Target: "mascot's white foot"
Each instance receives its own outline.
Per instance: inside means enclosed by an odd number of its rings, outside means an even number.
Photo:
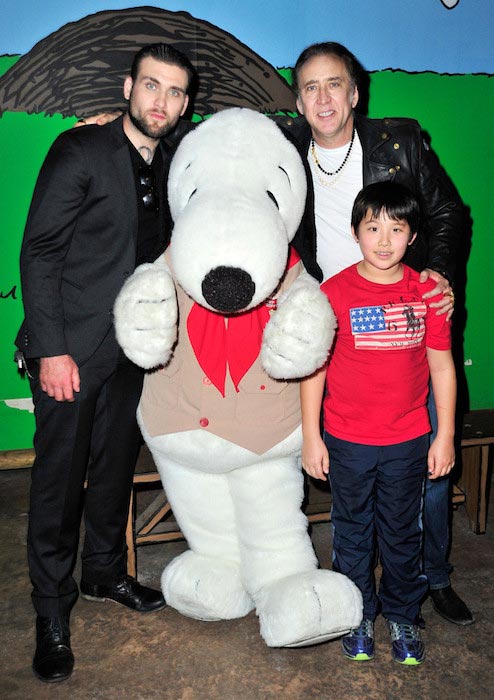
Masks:
[[[199,555],[189,550],[176,558],[164,569],[161,580],[163,593],[168,604],[186,616],[207,621],[238,618],[247,615],[254,607],[254,603],[242,584],[238,567],[233,563]]]
[[[291,576],[267,586],[256,595],[257,611],[260,621],[261,634],[267,645],[272,647],[291,646],[305,646],[322,642],[342,635],[360,624],[362,617],[362,598],[359,590],[347,577],[324,569]]]

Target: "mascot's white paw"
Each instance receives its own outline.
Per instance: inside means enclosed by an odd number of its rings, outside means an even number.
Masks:
[[[152,264],[147,263],[138,267],[134,273],[125,283],[116,300],[114,307],[114,319],[117,340],[128,358],[139,366],[148,369],[168,363],[177,335],[177,304],[175,287],[167,265],[160,259]]]
[[[273,313],[264,331],[261,358],[264,369],[274,379],[295,379],[310,375],[324,364],[328,356],[332,343],[336,326],[335,316],[326,296],[322,293],[317,282],[307,274],[303,274],[294,283],[279,303],[277,311]]]
[[[268,646],[274,647],[287,646],[304,646],[319,643],[342,635],[360,624],[362,617],[362,598],[359,590],[347,577],[331,571],[317,570],[288,577],[272,584],[256,595],[256,606],[260,621],[261,634]]]
[[[192,618],[209,621],[238,618],[247,615],[254,607],[253,601],[243,586],[240,578],[239,567],[232,563],[198,555],[190,550],[175,558],[163,571],[161,582],[163,594],[168,604],[184,615]]]

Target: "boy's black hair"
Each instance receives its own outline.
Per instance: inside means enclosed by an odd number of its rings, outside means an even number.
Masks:
[[[412,234],[419,230],[420,220],[420,206],[416,197],[408,188],[401,184],[389,181],[369,184],[359,192],[354,202],[351,218],[351,224],[357,236],[359,227],[369,209],[374,217],[378,217],[382,211],[392,220],[405,220],[408,224]]]
[[[188,93],[192,83],[196,82],[196,73],[190,61],[185,54],[168,44],[162,43],[155,43],[143,46],[135,55],[132,64],[130,74],[133,81],[136,79],[141,61],[146,57],[150,57],[168,64],[177,66],[185,70],[188,75]]]

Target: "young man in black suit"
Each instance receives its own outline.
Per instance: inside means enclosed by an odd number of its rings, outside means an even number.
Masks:
[[[112,306],[125,279],[140,263],[153,260],[166,245],[166,208],[163,196],[165,173],[174,144],[189,127],[179,120],[186,110],[193,69],[187,58],[169,45],[155,44],[144,47],[135,57],[130,76],[124,82],[124,94],[129,103],[128,112],[105,127],[91,126],[62,133],[54,142],[41,169],[30,208],[21,251],[21,275],[25,318],[16,340],[29,373],[36,420],[28,537],[28,561],[36,613],[37,645],[32,667],[38,679],[49,683],[69,678],[75,663],[70,644],[69,616],[79,592],[72,574],[77,553],[81,513],[84,507],[86,535],[82,554],[81,594],[89,600],[110,600],[142,613],[160,610],[166,603],[160,592],[143,586],[126,574],[125,528],[134,469],[141,437],[135,418],[144,372],[125,358],[116,341],[112,321]]]

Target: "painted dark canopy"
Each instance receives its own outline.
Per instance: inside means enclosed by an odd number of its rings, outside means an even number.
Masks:
[[[290,111],[295,109],[294,98],[289,86],[271,65],[230,34],[205,21],[196,19],[186,12],[172,12],[150,7],[103,11],[66,25],[42,40],[16,62],[0,79],[0,114],[5,111],[40,112],[85,117],[99,112],[125,108],[122,92],[123,81],[129,70],[133,55],[142,45],[161,41],[171,44],[188,55],[199,74],[199,84],[193,106],[196,114],[205,115],[233,106],[247,107],[264,112]]]

